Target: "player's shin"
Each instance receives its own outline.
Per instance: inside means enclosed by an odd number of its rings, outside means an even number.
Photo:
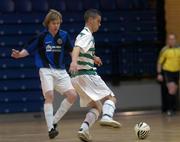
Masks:
[[[115,108],[115,103],[111,100],[106,100],[104,103],[103,108],[102,112],[103,110],[103,119],[112,119],[114,114]]]
[[[53,127],[53,105],[50,103],[45,103],[44,106],[44,112],[47,125],[48,129],[49,132]]]
[[[84,121],[81,126],[80,131],[82,129],[84,131],[90,128],[95,122],[98,118],[99,116],[99,111],[97,109],[93,108],[86,114],[86,117]]]
[[[80,128],[79,132],[78,130],[78,135],[79,139],[83,140],[81,141],[85,141],[87,142],[91,141],[91,135],[89,133],[89,129],[95,122],[98,118],[99,116],[99,112],[96,108],[92,108],[86,115],[86,117]]]
[[[53,124],[57,124],[60,119],[61,121],[61,119],[71,107],[72,106],[71,102],[70,104],[67,99],[64,99],[61,103],[61,104],[56,113],[55,114],[53,122]]]

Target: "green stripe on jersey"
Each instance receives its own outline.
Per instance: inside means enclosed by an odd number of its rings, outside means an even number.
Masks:
[[[95,48],[91,48],[87,51],[95,51]]]
[[[85,57],[90,59],[94,59],[95,58],[91,55],[87,53],[80,53],[79,56],[81,57]]]
[[[94,64],[87,62],[82,61],[78,61],[78,64],[81,65],[89,65],[90,67],[94,67]]]
[[[78,72],[71,75],[71,77],[75,77],[81,75],[97,75],[97,72],[96,71],[91,69],[92,70],[88,70],[82,69],[84,70],[79,70]]]

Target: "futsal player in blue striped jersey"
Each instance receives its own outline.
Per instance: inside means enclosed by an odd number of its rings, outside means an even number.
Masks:
[[[62,14],[55,10],[50,10],[46,16],[44,20],[43,25],[45,26],[45,30],[41,33],[27,45],[27,48],[20,50],[22,51],[12,49],[12,57],[16,59],[18,58],[22,58],[34,53],[35,59],[35,65],[39,70],[39,74],[41,82],[42,91],[45,99],[44,108],[44,112],[47,125],[49,134],[49,138],[51,139],[57,136],[58,132],[56,128],[58,122],[65,114],[70,108],[75,101],[77,97],[76,93],[71,83],[70,77],[65,68],[65,52],[71,53],[73,48],[68,34],[66,31],[60,30],[60,26],[62,22]],[[58,92],[66,97],[62,102],[54,116],[53,113],[53,108],[54,90],[57,90]]]

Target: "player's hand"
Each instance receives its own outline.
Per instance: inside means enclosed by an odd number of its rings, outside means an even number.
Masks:
[[[20,51],[18,50],[12,49],[11,57],[15,58],[17,58],[15,59],[20,58]]]
[[[73,74],[77,72],[78,72],[78,66],[77,62],[71,62],[69,71],[71,71],[69,72]]]
[[[94,63],[99,66],[101,66],[103,64],[101,59],[99,58],[101,57],[95,56],[94,59]]]
[[[160,74],[157,75],[157,79],[159,82],[163,82],[163,80],[164,80],[162,75]]]

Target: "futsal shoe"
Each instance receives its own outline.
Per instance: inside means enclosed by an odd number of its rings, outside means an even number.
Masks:
[[[89,135],[89,130],[83,131],[82,127],[78,132],[78,137],[81,141],[86,142],[91,142],[92,141],[91,138],[90,133]]]
[[[120,128],[122,125],[118,122],[112,119],[104,119],[102,118],[99,122],[100,125],[103,126],[109,126],[115,128]]]
[[[56,137],[59,133],[55,128],[52,128],[49,132],[49,138],[52,139]]]

